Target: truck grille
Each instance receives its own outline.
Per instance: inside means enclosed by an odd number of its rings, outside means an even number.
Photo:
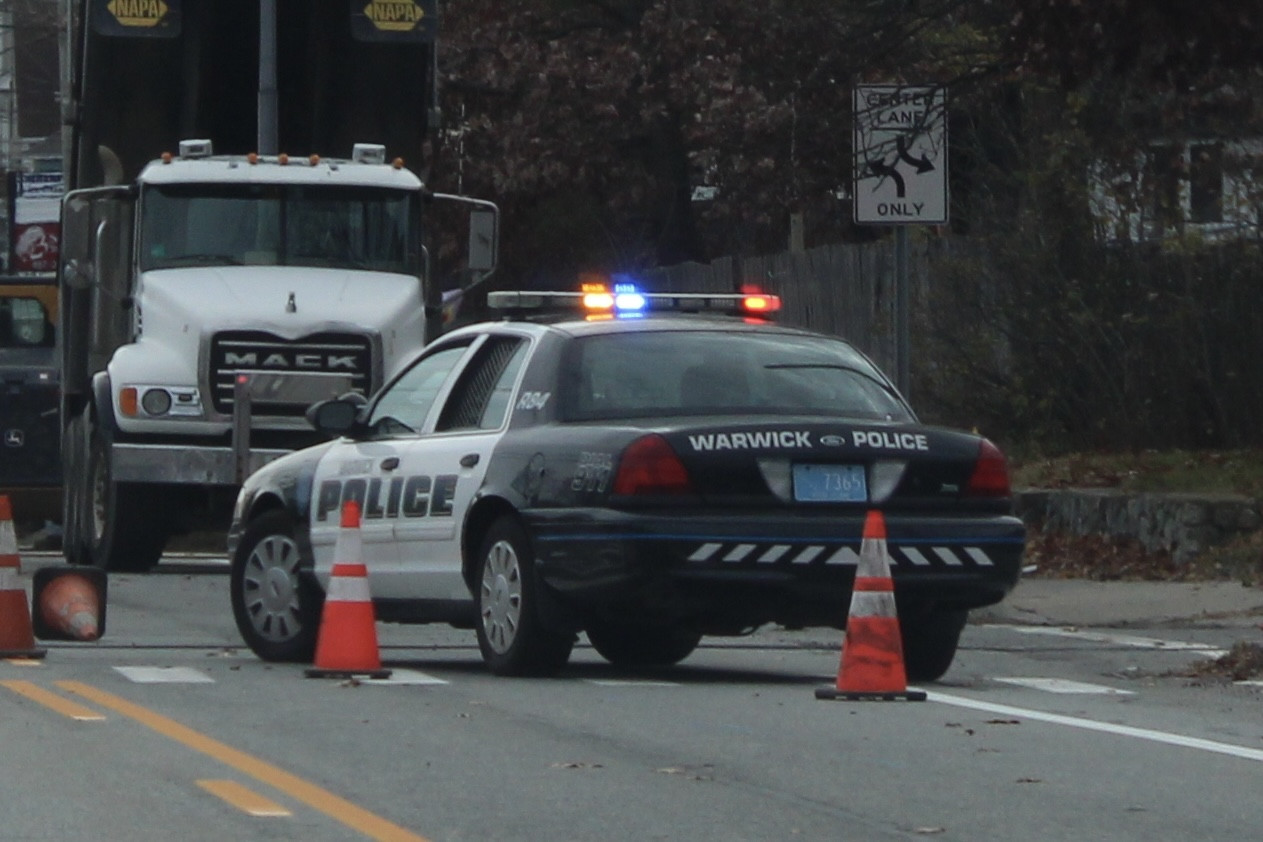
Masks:
[[[234,373],[239,372],[263,373],[300,372],[319,372],[351,375],[354,390],[367,394],[372,384],[372,352],[369,338],[361,335],[330,333],[314,334],[292,341],[264,332],[237,332],[217,333],[212,339],[210,351],[210,369],[213,407],[220,413],[231,414],[234,401]],[[302,416],[307,404],[268,404],[265,414],[273,416]]]

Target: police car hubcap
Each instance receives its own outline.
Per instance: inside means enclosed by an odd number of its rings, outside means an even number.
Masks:
[[[519,627],[521,612],[521,584],[520,569],[515,551],[508,542],[495,543],[489,552],[484,567],[481,585],[481,613],[485,635],[493,650],[502,654],[512,645]]]
[[[291,639],[302,628],[298,619],[299,601],[295,585],[296,567],[300,554],[295,543],[287,537],[272,536],[261,540],[251,553],[246,563],[242,586],[244,603],[254,628],[264,638],[275,641]]]

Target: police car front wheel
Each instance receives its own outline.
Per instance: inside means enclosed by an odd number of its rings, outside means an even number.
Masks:
[[[495,522],[485,535],[480,548],[475,581],[477,606],[479,615],[476,630],[482,656],[493,673],[506,676],[538,676],[555,674],[568,660],[574,644],[574,635],[548,629],[540,619],[538,596],[541,585],[536,581],[529,541],[519,523],[512,517],[503,517]]]
[[[258,657],[268,661],[310,663],[315,651],[323,596],[310,577],[300,572],[306,565],[294,536],[294,521],[285,511],[275,510],[263,514],[250,523],[232,560],[230,583],[232,608],[237,627],[245,642]]]

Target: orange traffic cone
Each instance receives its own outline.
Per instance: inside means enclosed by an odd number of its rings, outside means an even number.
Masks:
[[[38,638],[47,640],[97,641],[104,632],[107,578],[104,571],[94,568],[56,566],[42,568],[36,571],[33,578],[34,633]]]
[[[840,665],[835,687],[816,689],[816,699],[891,700],[901,698],[913,701],[925,701],[926,692],[907,689],[905,668],[886,538],[885,522],[880,512],[873,510],[868,513],[864,526],[861,549],[844,638]]]
[[[32,622],[25,589],[18,580],[20,564],[9,496],[0,495],[0,658],[43,658],[47,651],[35,648]]]
[[[343,505],[340,530],[335,544],[334,561],[318,634],[314,666],[305,671],[308,677],[348,677],[365,674],[370,678],[386,678],[392,673],[389,669],[382,669],[376,632],[375,615],[368,583],[366,566],[362,562],[359,504],[349,500]]]

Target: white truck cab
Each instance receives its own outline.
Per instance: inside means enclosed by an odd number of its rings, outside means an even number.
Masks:
[[[437,296],[427,295],[422,213],[429,198],[420,179],[374,144],[356,144],[351,158],[215,155],[208,140],[191,140],[146,166],[132,184],[73,191],[64,198],[61,278],[63,337],[63,441],[65,553],[70,561],[119,570],[146,570],[158,561],[169,534],[197,513],[224,520],[236,486],[252,471],[291,450],[316,441],[303,413],[313,401],[353,391],[368,395],[426,340]],[[486,211],[491,203],[463,199]]]

